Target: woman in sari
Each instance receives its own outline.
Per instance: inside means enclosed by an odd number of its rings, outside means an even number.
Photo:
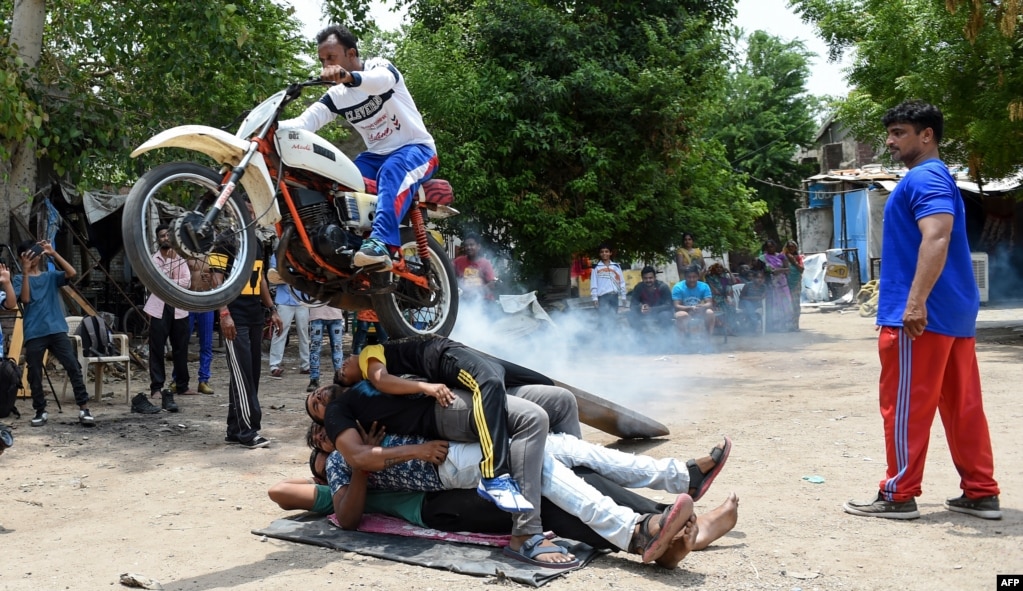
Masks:
[[[768,287],[766,304],[767,310],[767,330],[774,332],[791,331],[793,307],[788,282],[789,262],[784,253],[779,252],[778,243],[770,238],[764,245],[764,251],[760,258],[766,265]]]
[[[676,263],[680,279],[683,278],[685,269],[695,264],[699,269],[700,281],[704,280],[706,266],[701,249],[695,247],[695,240],[692,234],[687,232],[683,234],[683,246],[677,249],[676,254]]]
[[[785,246],[784,254],[789,264],[789,269],[787,278],[793,310],[792,329],[798,331],[799,329],[799,319],[801,311],[800,306],[800,297],[802,286],[802,276],[804,269],[803,257],[799,252],[799,247],[796,241],[790,239]]]

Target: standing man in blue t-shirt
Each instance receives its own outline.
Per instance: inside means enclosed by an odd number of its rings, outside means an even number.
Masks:
[[[875,499],[864,502],[848,501],[843,510],[854,515],[899,519],[919,518],[915,497],[920,496],[926,454],[935,412],[939,411],[963,495],[946,500],[946,509],[988,519],[1000,519],[999,488],[994,478],[992,446],[982,402],[980,378],[975,350],[975,329],[979,303],[979,291],[973,275],[962,197],[938,150],[943,130],[943,114],[934,105],[911,100],[889,110],[881,120],[887,129],[886,144],[894,160],[903,162],[909,170],[885,204],[878,316],[881,371],[879,389],[886,444],[887,471]]]
[[[49,241],[44,240],[39,242],[27,241],[18,245],[17,251],[22,263],[23,274],[12,279],[13,287],[24,307],[24,350],[35,416],[31,421],[31,426],[40,427],[47,423],[46,401],[42,385],[43,357],[47,350],[54,356],[64,369],[71,384],[76,402],[80,406],[79,421],[83,426],[91,427],[95,425],[95,420],[88,408],[88,392],[83,379],[82,371],[68,336],[68,327],[60,299],[59,289],[77,274],[75,269],[53,249]],[[45,271],[41,269],[44,254],[52,258],[61,270]]]
[[[694,264],[684,269],[684,280],[679,282],[672,288],[671,296],[675,312],[674,315],[677,329],[683,334],[687,333],[699,326],[699,319],[703,319],[706,331],[709,335],[713,330],[715,319],[713,308],[712,292],[708,284],[699,280],[700,268]]]

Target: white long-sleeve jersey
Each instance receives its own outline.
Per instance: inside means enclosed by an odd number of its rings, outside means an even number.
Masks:
[[[595,301],[600,296],[611,293],[618,293],[620,302],[624,303],[626,294],[626,286],[624,274],[619,264],[612,262],[605,264],[601,260],[593,269],[591,273],[591,298]]]
[[[434,139],[427,130],[401,74],[389,61],[383,58],[370,58],[364,64],[364,70],[350,72],[353,78],[352,84],[333,86],[315,103],[306,109],[299,117],[279,122],[279,129],[303,129],[315,132],[340,115],[344,117],[363,138],[369,152],[384,155],[411,144],[425,144],[436,150]]]

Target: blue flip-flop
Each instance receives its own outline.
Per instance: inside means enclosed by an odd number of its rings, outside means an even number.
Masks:
[[[690,475],[690,489],[693,490],[691,496],[694,502],[699,500],[705,494],[716,477],[725,464],[729,456],[732,444],[730,438],[725,435],[723,447],[716,447],[711,450],[709,454],[712,459],[715,463],[714,467],[706,473],[701,473],[695,460],[688,460],[687,465]]]
[[[519,550],[514,550],[509,546],[505,546],[502,551],[504,555],[527,564],[544,568],[561,569],[566,569],[579,566],[580,562],[577,557],[568,562],[554,563],[536,560],[535,557],[544,554],[552,553],[569,554],[567,550],[559,545],[549,546],[543,546],[539,545],[547,538],[541,534],[535,534],[523,543]]]

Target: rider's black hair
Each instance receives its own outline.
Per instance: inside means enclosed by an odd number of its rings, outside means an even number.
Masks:
[[[356,56],[359,56],[356,37],[345,27],[340,25],[330,25],[319,32],[316,36],[316,42],[318,46],[323,44],[332,36],[336,37],[337,42],[347,48],[356,49]]]
[[[940,142],[943,135],[943,113],[935,106],[919,100],[908,100],[888,110],[882,118],[882,123],[886,128],[895,123],[904,123],[912,125],[917,134],[921,133],[924,129],[929,128],[933,130],[935,141]]]

